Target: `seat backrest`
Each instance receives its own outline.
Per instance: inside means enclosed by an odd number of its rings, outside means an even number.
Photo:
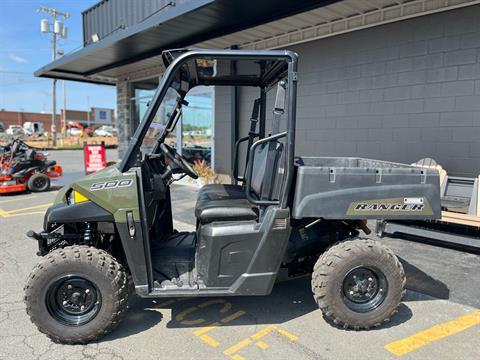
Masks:
[[[251,185],[252,193],[260,200],[278,200],[282,182],[283,184],[284,152],[284,145],[278,141],[271,141],[273,142],[263,144],[257,147],[253,159]]]
[[[263,144],[255,148],[254,161],[252,165],[252,172],[251,187],[252,191],[259,200],[278,200],[283,183],[285,160],[283,143],[278,140],[274,140]],[[280,130],[281,120],[285,112],[286,88],[286,81],[279,81],[277,85],[277,89],[273,113],[271,134],[279,134]]]

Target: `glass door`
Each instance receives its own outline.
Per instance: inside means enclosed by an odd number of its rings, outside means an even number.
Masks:
[[[205,161],[208,166],[212,166],[213,134],[213,88],[206,86],[200,86],[191,90],[188,94],[185,100],[190,104],[182,110],[182,154],[192,163],[201,161]]]
[[[183,155],[193,164],[200,161],[205,161],[206,165],[212,166],[213,138],[213,87],[204,86],[200,86],[191,90],[185,99],[190,105],[182,107],[182,116],[176,127],[176,130],[167,137],[166,143],[176,149],[176,151]],[[155,93],[158,83],[158,78],[133,83],[135,96],[131,98],[132,104],[132,134],[142,120]],[[154,121],[160,127],[164,122],[168,108],[168,98],[164,102],[155,116],[161,118]],[[155,144],[142,144],[145,146],[152,146]]]

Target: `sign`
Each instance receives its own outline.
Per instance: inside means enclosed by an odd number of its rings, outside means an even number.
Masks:
[[[91,108],[91,112],[92,116],[91,122],[96,124],[109,125],[113,125],[113,110],[111,109],[101,108],[97,108],[93,107],[95,108]]]
[[[106,166],[106,153],[105,148],[103,144],[99,145],[84,145],[84,157],[85,173],[88,174],[92,173],[105,168]]]

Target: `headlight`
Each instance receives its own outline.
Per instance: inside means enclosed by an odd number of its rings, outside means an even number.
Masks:
[[[69,205],[81,203],[89,200],[88,198],[76,191],[72,190],[69,194],[67,198],[67,200]]]

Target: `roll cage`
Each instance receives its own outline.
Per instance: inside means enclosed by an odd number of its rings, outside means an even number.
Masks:
[[[169,87],[174,87],[181,97],[177,100],[177,104],[181,104],[190,89],[198,85],[223,86],[246,86],[259,88],[263,116],[260,117],[260,128],[265,128],[265,112],[266,92],[281,80],[286,79],[287,86],[283,85],[285,98],[281,100],[287,102],[287,118],[286,131],[279,133],[277,128],[270,136],[265,137],[264,130],[258,133],[259,140],[253,144],[249,143],[248,156],[252,159],[255,148],[260,145],[285,137],[285,166],[284,181],[281,190],[279,200],[271,200],[257,199],[250,196],[250,182],[247,177],[246,187],[248,200],[257,205],[279,205],[282,209],[287,207],[288,196],[293,177],[294,167],[297,77],[297,54],[293,52],[284,50],[257,51],[247,50],[191,50],[181,49],[168,51],[161,54],[167,70],[164,74],[143,119],[132,137],[130,145],[119,166],[120,171],[125,172],[137,163],[141,144]],[[239,74],[234,71],[234,66],[220,66],[228,64],[234,64],[239,61],[246,61],[257,70],[244,74]],[[167,127],[171,126],[176,117],[174,113],[168,118]],[[252,170],[252,160],[246,170],[248,175]],[[158,140],[163,143],[165,137],[165,130]],[[158,143],[153,152],[158,151]],[[277,95],[276,105],[279,100]]]

